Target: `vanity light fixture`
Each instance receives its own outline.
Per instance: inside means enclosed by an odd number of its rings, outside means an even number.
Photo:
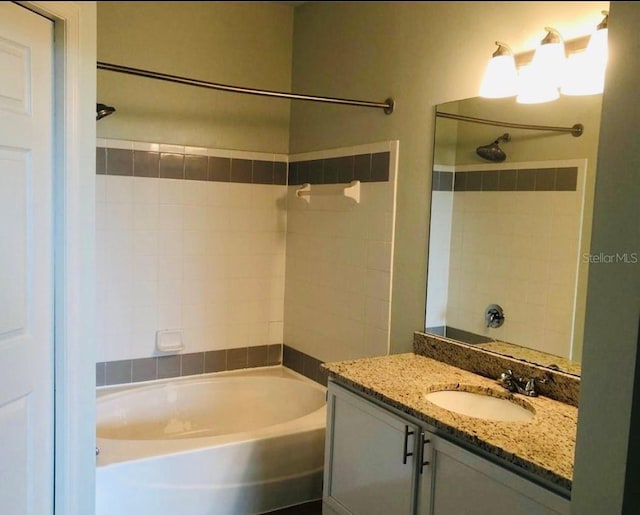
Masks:
[[[566,64],[566,58],[564,42],[558,31],[550,27],[545,27],[547,34],[542,40],[535,52],[531,65],[523,70],[520,75],[519,89],[516,101],[523,104],[541,103],[551,101],[559,98],[559,89]]]
[[[561,93],[565,95],[589,95],[602,93],[604,89],[604,81],[608,55],[608,11],[602,11],[604,18],[589,38],[589,42],[585,50],[569,56],[565,78],[561,88]]]
[[[488,62],[481,86],[479,96],[486,98],[505,98],[515,96],[517,92],[517,84],[518,76],[514,56],[510,47],[506,44],[502,42],[496,41],[495,43],[498,47]]]
[[[486,98],[506,98],[516,95],[516,102],[524,104],[533,104],[547,102],[557,99],[561,95],[588,95],[602,93],[607,60],[608,18],[608,11],[602,11],[603,19],[592,34],[565,41],[555,28],[545,27],[547,33],[535,50],[514,54],[507,44],[497,41],[498,48],[493,54],[488,64],[482,81],[479,96]]]

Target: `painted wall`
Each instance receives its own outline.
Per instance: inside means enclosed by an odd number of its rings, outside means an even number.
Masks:
[[[292,40],[293,7],[276,2],[98,2],[98,61],[228,85],[282,91],[290,90]],[[117,113],[101,120],[97,127],[98,137],[148,142],[159,142],[222,149],[248,150],[284,153],[288,151],[289,127],[289,101],[200,88],[100,70],[98,74],[98,101],[116,107]]]
[[[432,153],[434,136],[434,106],[441,103],[475,96],[488,58],[494,50],[495,39],[508,42],[515,52],[532,49],[544,35],[544,27],[551,25],[569,39],[589,33],[601,19],[600,10],[608,8],[608,2],[546,2],[543,8],[536,2],[503,2],[492,4],[477,2],[308,2],[296,8],[294,31],[292,89],[297,92],[381,101],[392,95],[396,101],[396,111],[389,117],[379,111],[365,108],[293,103],[291,111],[291,152],[298,152],[391,139],[400,140],[391,325],[391,352],[410,351],[413,331],[422,329],[424,324],[427,251]]]
[[[580,403],[572,507],[573,513],[583,515],[610,513],[632,514],[640,512],[640,500],[637,487],[640,475],[640,453],[637,436],[640,430],[640,370],[638,353],[640,309],[640,264],[622,260],[603,261],[590,267]],[[640,67],[629,65],[629,57],[640,47],[640,35],[636,29],[640,19],[640,6],[635,2],[613,2],[610,10],[609,35],[610,54],[603,100],[601,134],[599,146],[591,253],[597,256],[640,252],[640,181],[638,175],[640,152],[637,136],[640,130],[640,106],[637,101],[637,85],[640,80]]]

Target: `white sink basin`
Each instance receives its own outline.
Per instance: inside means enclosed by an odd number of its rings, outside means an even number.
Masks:
[[[441,390],[425,394],[426,400],[433,403],[442,408],[467,416],[483,419],[499,421],[527,421],[533,419],[534,413],[523,406],[508,399],[493,396],[485,394],[454,390]]]

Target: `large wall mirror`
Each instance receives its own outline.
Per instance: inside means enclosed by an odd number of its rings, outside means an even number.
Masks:
[[[433,174],[425,332],[430,333],[576,375],[580,374],[588,266],[592,258],[589,254],[593,198],[601,108],[601,95],[566,97],[544,104],[518,104],[514,98],[496,99],[473,98],[437,105]]]

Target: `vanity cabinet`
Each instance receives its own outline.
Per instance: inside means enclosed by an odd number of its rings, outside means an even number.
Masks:
[[[323,506],[323,514],[352,515],[365,514],[410,515],[415,513],[417,470],[415,465],[417,436],[420,430],[418,425],[413,424],[330,382],[328,396],[327,439],[325,449],[325,460]]]
[[[438,436],[431,435],[428,454],[429,466],[433,473],[428,477],[423,477],[419,487],[420,491],[419,515],[444,515],[459,514],[482,515],[555,515],[570,513],[570,501],[536,484],[531,482],[500,466]]]
[[[330,380],[328,390],[323,505],[323,515],[450,515],[454,514],[487,515],[554,515],[571,513],[569,500],[526,479],[493,462],[470,451],[435,433],[433,429],[404,417],[359,394],[346,389]]]

